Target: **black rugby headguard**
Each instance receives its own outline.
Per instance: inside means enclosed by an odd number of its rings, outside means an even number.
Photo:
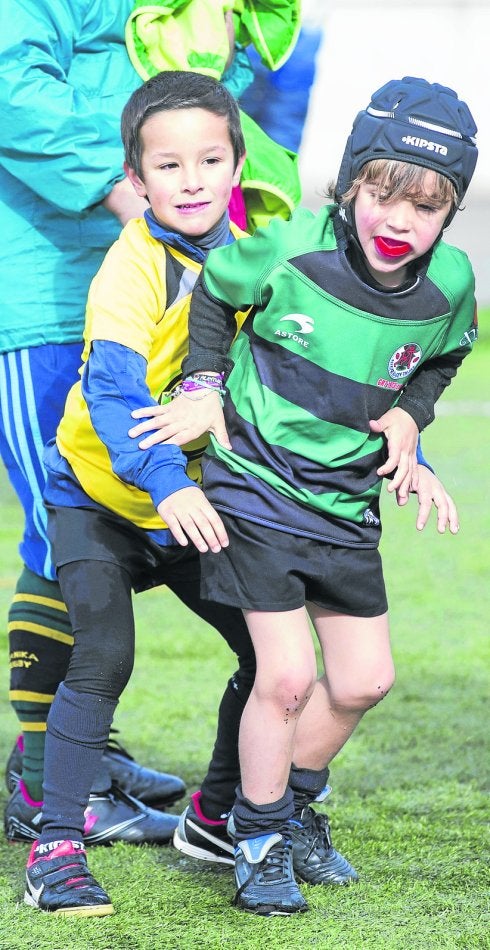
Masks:
[[[457,205],[450,212],[444,226],[449,224],[462,200],[472,177],[478,154],[475,139],[477,128],[468,107],[451,88],[416,77],[404,77],[402,80],[391,80],[374,93],[368,107],[357,115],[347,142],[338,177],[335,193],[338,203],[367,161],[378,159],[397,160],[422,166],[445,175],[454,185],[457,195]],[[349,208],[344,208],[342,216],[352,228],[352,222]]]

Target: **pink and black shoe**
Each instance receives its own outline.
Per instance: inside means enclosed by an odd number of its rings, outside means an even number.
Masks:
[[[211,820],[206,818],[202,811],[201,804],[201,792],[199,791],[191,796],[191,801],[180,817],[178,825],[174,833],[173,842],[175,848],[188,856],[210,862],[227,864],[233,866],[235,862],[233,844],[228,834],[226,820]]]
[[[85,916],[107,916],[115,911],[107,894],[92,876],[88,870],[85,851],[80,841],[64,840],[42,844],[36,841],[32,847],[26,869],[26,887],[24,902],[31,907],[58,915]]]

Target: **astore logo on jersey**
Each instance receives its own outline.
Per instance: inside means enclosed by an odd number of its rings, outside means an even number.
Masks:
[[[302,337],[314,331],[314,318],[308,315],[299,313],[292,313],[281,317],[279,322],[291,322],[297,325],[297,331],[292,330],[278,329],[275,331],[275,335],[290,340],[299,344],[305,348],[309,347],[309,342]]]
[[[281,318],[280,322],[287,321],[291,321],[297,324],[301,333],[306,334],[313,332],[314,328],[314,319],[308,315],[297,313],[292,314],[287,314]]]

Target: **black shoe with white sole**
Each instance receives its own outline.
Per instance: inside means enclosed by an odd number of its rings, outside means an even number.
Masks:
[[[174,833],[173,842],[175,848],[188,856],[206,861],[234,866],[234,849],[232,841],[228,834],[226,820],[212,821],[204,817],[200,803],[202,792],[198,791],[191,797],[191,801],[180,817],[178,825]]]
[[[147,843],[156,844],[166,844],[170,842],[178,822],[178,817],[152,809],[142,804],[113,785],[108,792],[91,794],[85,814],[84,845],[100,845],[111,844],[116,841],[124,841],[137,844]],[[5,834],[9,841],[33,841],[39,837],[42,814],[42,803],[31,801],[21,779],[6,805],[4,821]]]

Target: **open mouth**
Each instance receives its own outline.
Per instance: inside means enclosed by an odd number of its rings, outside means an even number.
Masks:
[[[376,236],[374,239],[375,248],[380,255],[391,258],[396,258],[404,256],[412,250],[412,244],[381,236]]]

